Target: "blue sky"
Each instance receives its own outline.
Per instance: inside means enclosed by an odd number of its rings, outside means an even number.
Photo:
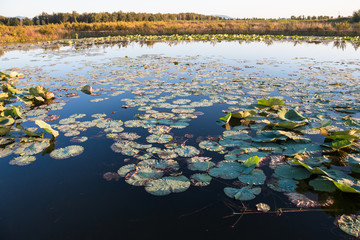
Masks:
[[[347,16],[352,15],[353,11],[360,9],[360,0],[302,0],[298,1],[284,0],[183,0],[179,1],[161,0],[63,0],[58,1],[50,0],[0,0],[0,15],[12,17],[15,16],[23,16],[32,17],[39,14],[44,11],[48,13],[59,12],[70,12],[74,10],[80,13],[87,12],[107,12],[121,11],[125,12],[132,11],[136,12],[165,13],[193,12],[212,15],[215,14],[227,15],[232,17],[247,18],[255,17],[268,18],[273,18],[282,17],[287,18],[293,15],[319,15],[338,16],[339,12],[341,16]]]

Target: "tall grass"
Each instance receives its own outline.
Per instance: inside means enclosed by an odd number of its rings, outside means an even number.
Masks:
[[[53,24],[38,26],[19,26],[13,27],[0,25],[0,42],[45,41],[66,38],[74,38],[75,36],[84,37],[89,37],[115,35],[129,35],[133,34],[150,35],[190,34],[264,34],[303,35],[334,36],[351,36],[360,35],[360,26],[358,23],[340,22],[336,23],[313,21],[303,21],[281,20],[276,21],[256,20],[234,20],[230,21],[179,21],[167,22],[163,21],[153,22],[117,22],[95,23],[75,23]]]

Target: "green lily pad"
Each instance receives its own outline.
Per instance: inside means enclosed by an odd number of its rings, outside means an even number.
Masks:
[[[270,153],[260,152],[251,152],[249,153],[248,153],[236,156],[236,160],[240,162],[244,162],[250,158],[254,157],[258,157],[259,160],[263,158],[268,156],[269,154]]]
[[[227,187],[225,188],[224,189],[225,194],[229,197],[237,200],[246,201],[254,199],[257,196],[255,195],[259,195],[261,191],[261,188],[252,188],[248,186],[244,186],[246,187],[240,188],[241,189]]]
[[[282,144],[286,149],[283,153],[284,155],[289,156],[293,156],[297,154],[308,153],[312,153],[317,152],[322,150],[322,147],[316,144],[312,143],[301,143],[287,142]]]
[[[302,121],[306,118],[301,115],[301,114],[296,111],[291,109],[289,110],[285,109],[287,108],[282,108],[278,113],[279,118],[284,120],[293,121]]]
[[[315,179],[309,181],[309,185],[313,187],[316,191],[330,192],[334,192],[336,189],[335,185],[330,181],[326,179],[319,177]]]
[[[190,159],[188,159],[188,169],[194,171],[208,171],[208,170],[216,165],[215,163],[210,161],[211,159],[212,158],[200,157],[194,157]]]
[[[177,170],[179,169],[179,165],[177,161],[169,159],[170,160],[160,160],[148,159],[140,162],[138,164],[139,167],[146,167],[144,166],[151,167],[157,169],[164,170],[169,169],[173,170]]]
[[[199,154],[200,152],[199,150],[192,146],[182,146],[180,147],[175,149],[175,151],[179,156],[184,157],[193,157]]]
[[[199,143],[199,147],[206,150],[211,151],[215,151],[217,152],[225,150],[225,147],[224,147],[219,144],[215,142],[205,141],[203,141]]]
[[[125,165],[120,168],[117,172],[119,176],[124,177],[130,172],[136,170],[136,165],[134,164],[127,164],[129,165]]]
[[[46,148],[50,146],[50,144],[49,140],[45,140],[43,141],[36,141],[28,143],[24,143],[19,146],[14,152],[16,154],[29,155],[33,155],[37,154],[41,152]]]
[[[268,181],[267,186],[273,190],[275,191],[282,192],[293,192],[295,191],[297,187],[298,181],[292,179],[280,178],[273,178],[269,183]]]
[[[72,145],[62,148],[56,149],[50,153],[50,156],[55,159],[64,159],[80,155],[84,150],[85,149],[81,146],[77,145]]]
[[[278,176],[290,179],[294,179],[301,180],[310,177],[310,173],[305,169],[299,167],[295,167],[290,165],[278,165],[275,170],[275,174]]]
[[[241,173],[243,172],[244,168],[240,163],[236,162],[232,162],[222,161],[223,162],[219,162],[217,167],[212,168],[209,170],[209,174],[210,176],[220,178],[229,180],[230,179],[235,179],[240,176]]]
[[[196,186],[202,187],[207,186],[209,185],[212,179],[212,177],[207,174],[198,173],[190,176],[190,179],[193,185]]]
[[[36,160],[36,157],[35,156],[23,155],[25,156],[20,156],[15,158],[9,162],[10,165],[25,166],[30,164]]]
[[[266,177],[266,176],[262,170],[260,169],[254,169],[253,171],[248,174],[242,174],[237,178],[242,182],[251,185],[260,185],[264,184]]]
[[[141,167],[136,170],[130,177],[125,180],[128,184],[135,186],[144,186],[151,180],[158,179],[162,177],[164,173],[163,171],[158,169],[154,169],[150,167],[144,166],[146,167]]]
[[[167,195],[171,193],[180,193],[185,191],[190,187],[190,183],[189,179],[184,176],[180,175],[182,176],[172,176],[150,181],[146,184],[145,190],[149,193],[156,196],[163,196]]]
[[[269,107],[271,108],[279,106],[284,105],[284,101],[280,99],[274,98],[270,98],[268,99],[261,99],[258,101],[258,105],[262,106],[263,107]]]
[[[150,143],[165,143],[169,142],[174,138],[171,135],[165,134],[160,135],[154,134],[153,134],[149,136],[145,139]]]

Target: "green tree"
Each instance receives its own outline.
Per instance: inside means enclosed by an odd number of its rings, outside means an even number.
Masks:
[[[360,22],[360,10],[356,11],[353,13],[352,21],[355,22]]]

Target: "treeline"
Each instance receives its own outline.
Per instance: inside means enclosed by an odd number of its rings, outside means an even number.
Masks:
[[[223,18],[216,16],[205,15],[194,13],[163,14],[159,13],[155,14],[149,13],[122,12],[122,11],[110,13],[109,12],[93,13],[86,13],[80,14],[75,11],[71,13],[57,13],[49,14],[44,12],[40,15],[36,16],[32,19],[26,18],[9,18],[0,16],[0,24],[11,26],[18,26],[23,25],[27,26],[34,25],[45,25],[49,24],[70,23],[88,23],[111,22],[115,22],[122,21],[126,22],[143,21],[147,21],[151,22],[156,21],[196,20],[223,20]]]

